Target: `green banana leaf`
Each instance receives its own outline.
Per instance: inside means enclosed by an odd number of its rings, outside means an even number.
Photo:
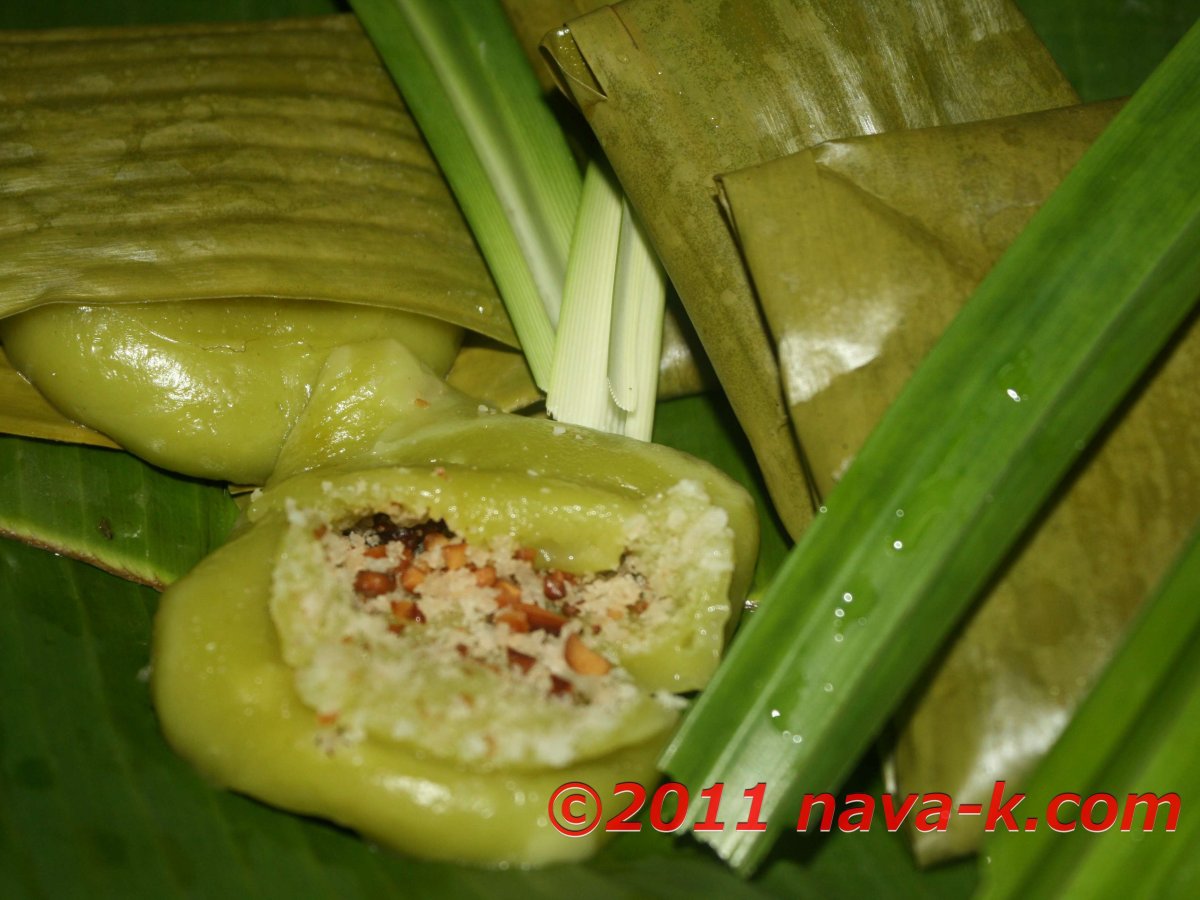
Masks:
[[[838,137],[1011,114],[1070,104],[1076,97],[1026,22],[1007,0],[960,6],[950,3],[797,2],[762,0],[738,9],[717,0],[629,0],[572,21],[544,45],[559,67],[559,82],[586,115],[660,255],[755,451],[779,513],[794,537],[801,532],[810,515],[800,454],[787,437],[787,417],[777,363],[734,241],[714,199],[713,177]]]
[[[928,350],[1000,255],[1118,110],[1120,102],[1106,102],[983,122],[841,140],[722,178],[723,190],[784,360],[784,368],[795,376],[792,413],[821,491],[827,494]],[[945,791],[961,802],[987,803],[996,780],[1019,782],[1050,746],[1120,640],[1129,620],[1174,559],[1200,509],[1200,457],[1196,453],[1200,405],[1190,387],[1200,375],[1200,331],[1193,329],[1178,342],[1142,394],[1085,462],[976,611],[902,721],[893,758],[899,793]],[[915,853],[925,863],[975,851],[984,837],[980,820],[956,817],[947,832],[912,832]]]
[[[693,843],[656,834],[620,835],[590,864],[540,872],[484,871],[405,860],[376,850],[343,831],[276,812],[236,796],[213,790],[162,745],[143,681],[154,593],[81,564],[7,541],[0,543],[0,682],[4,687],[0,720],[0,895],[7,897],[323,897],[392,896],[551,897],[686,897],[716,893],[733,897],[966,897],[976,883],[971,867],[953,866],[917,873],[895,836],[879,832],[783,842],[753,882],[743,883]],[[42,480],[53,488],[32,508],[44,515],[56,509],[63,533],[107,541],[99,517],[84,508],[107,490],[113,508],[131,509],[129,531],[150,544],[157,559],[156,528],[172,520],[185,532],[232,512],[222,489],[168,476],[162,478],[186,486],[183,498],[161,484],[143,500],[103,486],[119,453],[75,447],[80,465],[42,471],[54,445],[20,440],[21,456],[4,458],[0,468],[18,482]],[[1113,0],[1027,1],[1026,12],[1047,11],[1047,41],[1077,85],[1101,64],[1118,94],[1131,91],[1182,31],[1176,3],[1158,0],[1132,5]],[[334,13],[336,6],[323,0],[107,0],[101,3],[63,0],[52,7],[13,3],[0,10],[0,24],[13,28]],[[656,436],[754,481],[754,466],[730,413],[715,398],[691,398],[663,405]],[[768,576],[783,556],[784,537],[773,530],[760,566]],[[1110,32],[1120,38],[1116,53],[1088,55],[1094,37],[1103,48]],[[219,536],[216,531],[190,548],[197,557]],[[10,516],[11,492],[0,490],[0,504]],[[879,791],[879,783],[864,775],[862,790]],[[761,502],[763,522],[772,523],[771,511]]]

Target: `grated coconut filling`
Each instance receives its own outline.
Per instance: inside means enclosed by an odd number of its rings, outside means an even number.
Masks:
[[[579,575],[540,566],[538,550],[508,537],[470,542],[427,511],[394,504],[333,524],[316,511],[289,507],[289,532],[275,573],[271,606],[287,663],[295,670],[297,692],[318,717],[326,751],[339,753],[369,735],[409,744],[421,752],[478,767],[541,768],[594,757],[659,734],[673,723],[684,701],[667,691],[646,691],[620,663],[621,652],[637,651],[680,615],[687,591],[711,580],[725,586],[732,566],[727,518],[695,482],[684,482],[657,498],[662,508],[628,522],[629,547],[614,570]]]

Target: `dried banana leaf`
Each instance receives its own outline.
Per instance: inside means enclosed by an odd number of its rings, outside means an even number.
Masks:
[[[46,401],[44,397],[13,367],[0,346],[0,432],[62,442],[114,448],[119,446],[105,435],[67,419]]]
[[[429,314],[515,346],[515,337],[473,239],[387,74],[352,16],[258,24],[0,33],[0,95],[3,99],[5,178],[0,197],[0,317],[51,302],[123,302],[255,296],[354,302]]]
[[[541,86],[548,92],[557,92],[557,87],[553,74],[540,50],[542,39],[552,30],[571,20],[587,14],[609,4],[607,0],[501,0],[502,5],[523,50],[528,58]]]
[[[1110,102],[972,124],[836,141],[726,178],[722,183],[759,292],[777,335],[797,427],[823,490],[829,490],[917,365],[984,275],[1120,107]],[[961,802],[988,802],[996,780],[1018,782],[1050,747],[1123,636],[1131,617],[1157,584],[1186,540],[1200,507],[1200,405],[1193,387],[1200,375],[1200,329],[1194,325],[1099,447],[1082,463],[1034,535],[1025,543],[920,693],[900,731],[893,763],[899,792],[945,791]],[[930,863],[975,850],[984,836],[979,818],[962,818],[943,833],[913,833],[916,856]]]
[[[562,85],[585,113],[654,242],[755,451],[780,516],[795,535],[812,516],[806,477],[790,430],[775,357],[739,254],[714,197],[714,176],[788,154],[836,137],[993,117],[1071,104],[1076,97],[1016,8],[1003,0],[969,4],[924,0],[893,4],[838,0],[776,0],[734,5],[714,0],[630,0],[573,21],[546,43]]]
[[[535,384],[524,357],[520,352],[491,342],[473,341],[462,346],[446,379],[451,386],[471,397],[484,400],[493,407],[509,413],[533,406],[542,400],[543,396]]]

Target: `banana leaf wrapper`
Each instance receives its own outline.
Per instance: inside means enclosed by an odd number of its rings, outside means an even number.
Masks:
[[[0,195],[0,208],[14,211],[15,233],[28,232],[24,257],[8,261],[4,315],[34,298],[39,303],[87,296],[88,302],[145,300],[157,288],[196,298],[309,295],[323,300],[362,291],[353,301],[422,312],[476,329],[449,376],[458,387],[492,406],[509,411],[541,402],[520,351],[505,348],[516,341],[458,212],[388,78],[350,16],[253,25],[21,32],[0,37],[0,82],[20,88],[10,99],[29,142],[6,147],[21,170]],[[0,368],[0,432],[116,447],[119,442],[56,411],[2,359]],[[88,268],[122,259],[120,247],[60,248],[64,239],[83,241],[62,213],[74,191],[83,188],[95,203],[121,205],[130,227],[123,268],[96,282]],[[378,232],[369,257],[334,221],[321,237],[325,247],[319,282],[294,269],[297,231],[321,227],[322,208]],[[663,396],[692,394],[706,386],[679,327],[664,331]],[[232,227],[261,222],[261,240],[278,240],[271,256],[226,267],[240,251]],[[155,203],[167,226],[177,229],[178,254],[170,259],[141,244],[151,236],[136,229],[155,213]],[[212,252],[211,282],[186,284],[186,268]],[[122,131],[176,133],[142,152]],[[90,122],[101,130],[92,145],[66,155],[60,144],[85,134]],[[95,102],[77,85],[64,102],[48,86],[70,80],[95,86]],[[141,71],[122,69],[123,87],[113,83],[111,70],[125,53],[138,63]],[[209,209],[209,221],[197,224],[184,207],[190,200]],[[335,125],[317,140],[302,135],[314,119]],[[46,107],[76,110],[76,122],[50,116]],[[148,84],[162,77],[174,93],[149,93]],[[23,72],[35,52],[45,71]],[[241,470],[237,480],[261,481],[263,475]],[[57,246],[69,255],[46,267]],[[272,131],[286,117],[282,142]],[[395,252],[379,242],[395,238]],[[154,272],[144,291],[138,280]],[[256,65],[251,57],[277,57]],[[179,204],[175,215],[162,204]],[[294,398],[278,396],[281,408]]]
[[[271,23],[5,33],[0,36],[0,88],[7,124],[4,139],[6,177],[0,200],[0,317],[45,304],[272,297],[363,303],[433,316],[515,346],[514,334],[470,233],[406,109],[354,17],[347,16]]]
[[[823,491],[829,491],[921,360],[991,266],[1114,115],[1119,103],[1104,103],[971,124],[835,141],[722,179],[723,189],[765,308],[780,339],[779,349],[797,427]],[[1079,701],[1118,646],[1131,617],[1168,569],[1200,510],[1200,404],[1192,387],[1200,374],[1200,332],[1193,325],[1142,390],[1079,465],[1036,529],[991,588],[899,723],[892,768],[896,791],[947,792],[959,803],[989,802],[996,780],[1018,784],[1058,737]],[[980,818],[955,818],[946,832],[912,833],[917,858],[928,864],[973,851],[984,837]]]
[[[601,832],[571,840],[551,829],[544,812],[553,788],[573,779],[595,783],[608,799],[617,780],[654,777],[654,760],[683,704],[669,696],[707,683],[749,583],[757,542],[754,503],[716,468],[664,447],[541,420],[498,413],[446,386],[393,339],[344,346],[331,353],[310,405],[292,432],[270,484],[252,497],[233,539],[165,593],[157,616],[152,686],[167,738],[180,752],[217,782],[289,809],[333,819],[407,852],[440,859],[531,865],[582,858],[595,851]],[[325,547],[368,534],[379,536],[361,555],[325,557]],[[598,671],[573,662],[572,642],[587,644]],[[493,562],[478,569],[467,555],[489,547]],[[594,574],[602,588],[589,595],[585,586]],[[222,726],[232,715],[244,724],[236,730]],[[365,585],[394,579],[378,591]]]
[[[776,508],[791,534],[798,535],[813,512],[805,470],[789,422],[775,354],[736,244],[715,198],[714,176],[773,159],[839,137],[981,119],[1076,103],[1075,95],[1027,23],[1010,3],[909,2],[894,4],[833,0],[732,4],[716,1],[631,0],[572,21],[547,39],[546,50],[556,64],[558,81],[587,117],[657,249],[754,450]]]
[[[13,367],[0,346],[0,432],[48,440],[114,448],[119,446],[105,435],[74,422],[61,414]]]
[[[553,74],[540,50],[542,41],[549,32],[572,20],[593,12],[602,7],[609,5],[605,0],[500,0],[520,44],[534,71],[542,88],[548,93],[558,94],[558,87]]]

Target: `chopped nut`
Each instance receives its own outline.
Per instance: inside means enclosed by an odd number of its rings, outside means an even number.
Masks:
[[[516,604],[521,601],[522,593],[520,587],[514,582],[508,579],[500,579],[495,584],[497,591],[497,603],[501,606],[506,606]]]
[[[412,565],[405,569],[401,577],[401,583],[405,590],[413,593],[424,581],[428,572],[422,565]]]
[[[413,601],[401,599],[397,599],[390,602],[390,607],[393,618],[400,621],[414,621],[418,623],[424,623],[425,618],[417,603]]]
[[[535,662],[534,657],[528,655],[515,650],[511,648],[507,648],[507,658],[510,666],[518,668],[522,672],[528,672]]]
[[[494,621],[508,626],[513,633],[528,633],[531,629],[530,620],[522,610],[514,607],[505,607],[495,615]]]
[[[357,573],[354,580],[354,590],[364,597],[371,598],[383,595],[395,590],[396,584],[394,575],[389,572],[379,572],[364,570]]]
[[[565,617],[553,611],[532,604],[520,603],[518,608],[526,616],[530,630],[543,630],[555,635],[559,634],[562,627],[568,621]]]
[[[537,557],[537,552],[535,549],[528,547],[521,547],[514,552],[513,557],[515,559],[527,562],[531,562]]]
[[[476,585],[482,587],[492,586],[497,580],[497,576],[495,568],[489,564],[476,569],[475,576]]]
[[[369,558],[377,559],[386,557],[388,553],[388,549],[385,544],[381,544],[366,548],[363,552],[363,555]]]
[[[566,573],[559,570],[551,570],[544,576],[543,587],[543,591],[546,598],[555,601],[563,599],[567,593],[567,587],[568,581]]]
[[[589,647],[575,634],[571,634],[567,639],[564,650],[565,660],[572,670],[583,675],[603,675],[610,671],[612,666],[604,657]]]
[[[443,550],[443,560],[445,567],[449,570],[456,570],[466,565],[467,559],[467,545],[462,542],[446,545]]]

